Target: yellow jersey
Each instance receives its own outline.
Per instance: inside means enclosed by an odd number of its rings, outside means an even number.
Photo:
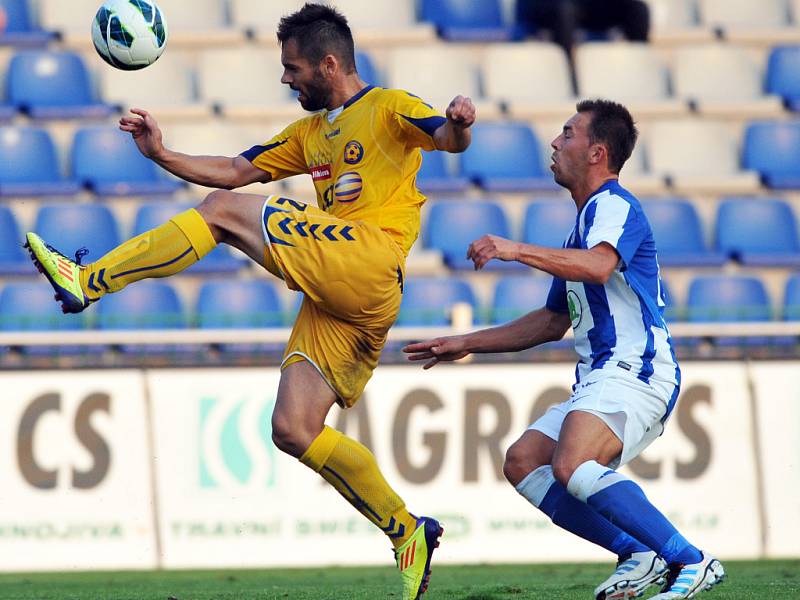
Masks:
[[[420,149],[435,150],[432,136],[437,128],[445,123],[445,117],[419,98],[405,91],[367,86],[338,109],[318,112],[291,124],[271,139],[242,153],[253,165],[269,173],[273,181],[303,173],[310,174],[314,183],[319,207],[338,218],[373,223],[392,237],[407,254],[420,232],[420,209],[426,198],[416,187],[416,176],[422,160]]]

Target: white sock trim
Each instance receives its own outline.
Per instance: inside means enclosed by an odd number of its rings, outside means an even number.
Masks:
[[[538,508],[555,480],[551,465],[544,465],[539,467],[527,475],[515,488],[517,492]]]
[[[601,465],[595,461],[591,460],[580,465],[573,473],[568,482],[567,487],[568,492],[575,497],[583,502],[587,501],[588,497],[592,495],[595,491],[595,486],[600,479],[608,472],[612,470],[605,466]]]

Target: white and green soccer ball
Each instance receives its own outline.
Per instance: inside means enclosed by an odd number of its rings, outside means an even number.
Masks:
[[[162,12],[153,0],[106,0],[100,7],[92,24],[92,37],[95,49],[106,62],[116,68],[124,70],[138,70],[155,62],[163,53],[168,35],[167,22]]]

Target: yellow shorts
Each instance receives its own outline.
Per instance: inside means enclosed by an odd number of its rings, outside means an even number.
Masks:
[[[400,247],[384,232],[373,224],[336,218],[315,207],[277,196],[269,196],[262,209],[262,225],[266,244],[265,267],[284,280],[288,288],[304,292],[304,299],[285,351],[282,367],[305,359],[314,365],[338,396],[338,401],[345,407],[352,406],[360,396],[377,363],[389,329],[396,320],[400,305],[404,275],[404,255]]]

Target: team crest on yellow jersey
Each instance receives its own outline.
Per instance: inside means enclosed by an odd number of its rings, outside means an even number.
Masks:
[[[354,165],[362,160],[364,153],[364,148],[357,140],[351,140],[346,144],[344,152],[344,161],[348,164]]]

